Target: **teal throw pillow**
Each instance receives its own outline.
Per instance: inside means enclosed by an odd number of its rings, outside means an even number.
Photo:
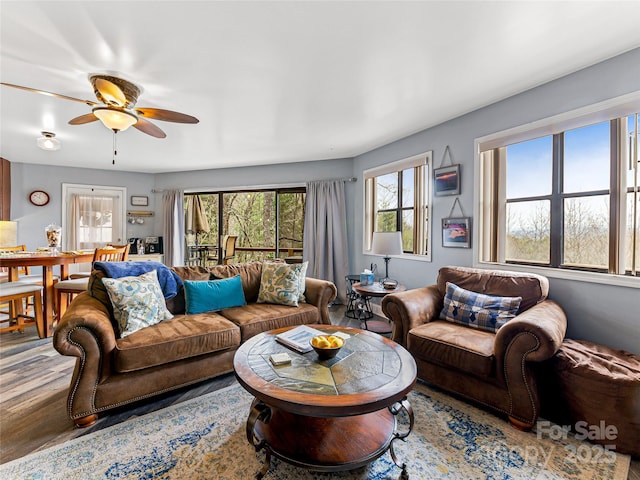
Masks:
[[[138,276],[115,278],[102,277],[102,281],[107,291],[113,307],[114,317],[118,323],[121,339],[144,328],[174,317],[166,307],[163,293],[159,283],[156,270]]]
[[[196,281],[184,280],[184,288],[187,314],[193,314],[217,311],[228,308],[246,305],[246,301],[242,287],[241,277],[237,275],[226,279],[203,281]]]
[[[305,289],[306,273],[308,262],[300,264],[289,264],[283,263],[263,262],[260,288],[257,302],[296,306],[305,301],[304,293]]]
[[[478,293],[466,290],[450,282],[447,282],[443,309],[440,314],[440,319],[462,324],[469,327],[495,332],[507,322],[516,316],[523,297],[503,297]]]

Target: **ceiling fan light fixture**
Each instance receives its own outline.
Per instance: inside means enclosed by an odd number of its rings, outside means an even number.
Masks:
[[[42,136],[38,138],[36,142],[38,147],[46,151],[55,151],[61,149],[61,142],[55,138],[55,133],[48,132],[42,131]]]
[[[124,131],[138,122],[137,117],[133,114],[123,110],[105,107],[97,107],[92,110],[94,114],[108,129],[116,131]]]

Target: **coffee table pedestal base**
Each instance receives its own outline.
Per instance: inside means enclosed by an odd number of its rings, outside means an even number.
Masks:
[[[345,417],[331,417],[325,418],[297,415],[271,407],[257,400],[254,401],[246,427],[247,438],[257,450],[265,449],[266,455],[265,463],[261,471],[255,475],[258,479],[262,478],[270,468],[270,458],[272,454],[284,461],[293,465],[315,471],[327,472],[351,470],[367,465],[389,450],[393,461],[403,470],[399,478],[408,479],[405,465],[398,463],[393,447],[394,440],[403,439],[409,434],[413,426],[413,413],[409,402],[405,399],[391,407],[367,414]],[[406,413],[409,421],[408,431],[398,434],[396,417],[403,409]]]

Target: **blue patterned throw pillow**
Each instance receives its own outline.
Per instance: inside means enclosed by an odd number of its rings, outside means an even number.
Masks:
[[[246,303],[240,275],[237,275],[226,279],[203,281],[184,281],[186,308],[186,314],[195,314],[221,310],[223,309],[246,305]]]
[[[508,321],[516,316],[522,297],[503,297],[478,293],[466,290],[450,282],[447,282],[443,309],[440,314],[440,319],[492,332],[496,332]]]
[[[119,326],[121,339],[143,328],[156,324],[161,321],[173,318],[173,316],[166,307],[163,293],[159,283],[156,270],[138,276],[115,278],[101,278],[106,288],[114,310],[114,316]]]
[[[304,293],[305,289],[306,272],[308,263],[294,264],[263,262],[260,287],[257,303],[266,303],[296,306],[305,301]]]

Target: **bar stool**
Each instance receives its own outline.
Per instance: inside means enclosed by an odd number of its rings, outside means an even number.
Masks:
[[[345,316],[355,319],[359,319],[359,314],[356,303],[360,296],[353,290],[352,285],[355,283],[360,281],[360,275],[345,275],[346,287],[347,307],[345,312]]]

